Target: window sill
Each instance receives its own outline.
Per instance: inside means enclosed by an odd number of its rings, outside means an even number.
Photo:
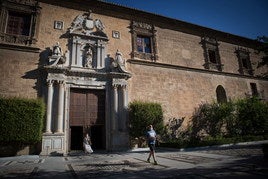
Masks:
[[[156,57],[155,56],[153,53],[146,53],[134,51],[136,52],[132,53],[132,57],[135,58],[144,59],[145,60],[156,61]]]
[[[253,76],[254,69],[253,71],[253,69],[241,68],[240,70],[239,68],[239,73],[244,75],[248,75]]]
[[[205,63],[203,66],[207,69],[212,70],[223,71],[224,67],[224,64],[220,64],[208,62],[209,63]]]
[[[30,46],[31,44],[35,44],[36,42],[36,40],[29,36],[19,35],[15,35],[11,34],[1,33],[0,36],[0,43],[10,44],[14,44],[26,46]]]

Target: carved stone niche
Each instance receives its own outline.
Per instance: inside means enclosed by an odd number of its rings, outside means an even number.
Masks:
[[[37,39],[37,25],[39,21],[39,16],[41,7],[40,7],[38,2],[34,0],[2,0],[0,3],[0,43],[19,45],[27,46],[31,46],[31,45],[36,43]],[[8,26],[9,23],[13,23],[11,18],[9,18],[13,16],[20,19],[21,20],[16,22],[16,28],[11,26]]]

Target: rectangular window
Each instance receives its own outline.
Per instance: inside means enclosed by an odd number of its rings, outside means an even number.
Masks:
[[[250,83],[251,90],[252,92],[252,96],[258,96],[259,95],[258,92],[256,83]]]
[[[201,43],[204,51],[205,63],[203,66],[207,69],[221,71],[223,70],[223,65],[221,62],[219,50],[219,44],[216,39],[208,37],[202,37],[201,39]]]
[[[216,58],[216,52],[213,50],[208,50],[209,60],[211,63],[215,63],[216,64],[217,63]]]
[[[246,49],[239,47],[238,47],[235,52],[237,56],[238,60],[239,70],[240,74],[247,75],[253,75],[253,71],[250,59],[250,52]]]
[[[146,53],[150,53],[152,52],[151,49],[151,39],[150,37],[142,36],[137,36],[137,51],[140,52]]]
[[[29,36],[30,32],[31,19],[31,15],[29,14],[20,13],[16,12],[9,11],[8,16],[7,26],[6,29],[6,33],[16,35],[22,35]]]
[[[248,63],[248,59],[247,58],[243,58],[241,59],[243,68],[249,69]]]

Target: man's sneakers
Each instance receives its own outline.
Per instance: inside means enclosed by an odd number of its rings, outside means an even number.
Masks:
[[[154,165],[158,165],[157,161],[154,161]],[[150,163],[150,159],[148,157],[147,162]]]

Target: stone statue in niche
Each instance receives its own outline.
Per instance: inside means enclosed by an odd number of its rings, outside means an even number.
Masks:
[[[92,67],[93,53],[92,49],[89,45],[86,49],[85,47],[85,56],[84,57],[85,61],[85,65],[84,66],[88,68],[91,68]]]
[[[128,73],[125,66],[125,61],[122,56],[122,53],[118,50],[117,50],[114,61],[112,62],[111,66],[112,70],[116,70],[115,69],[120,72],[123,73]]]
[[[57,43],[53,46],[52,51],[52,56],[49,57],[49,65],[54,66],[60,64],[64,64],[66,62],[66,58],[62,55],[62,50],[59,44],[59,42],[55,42]]]

